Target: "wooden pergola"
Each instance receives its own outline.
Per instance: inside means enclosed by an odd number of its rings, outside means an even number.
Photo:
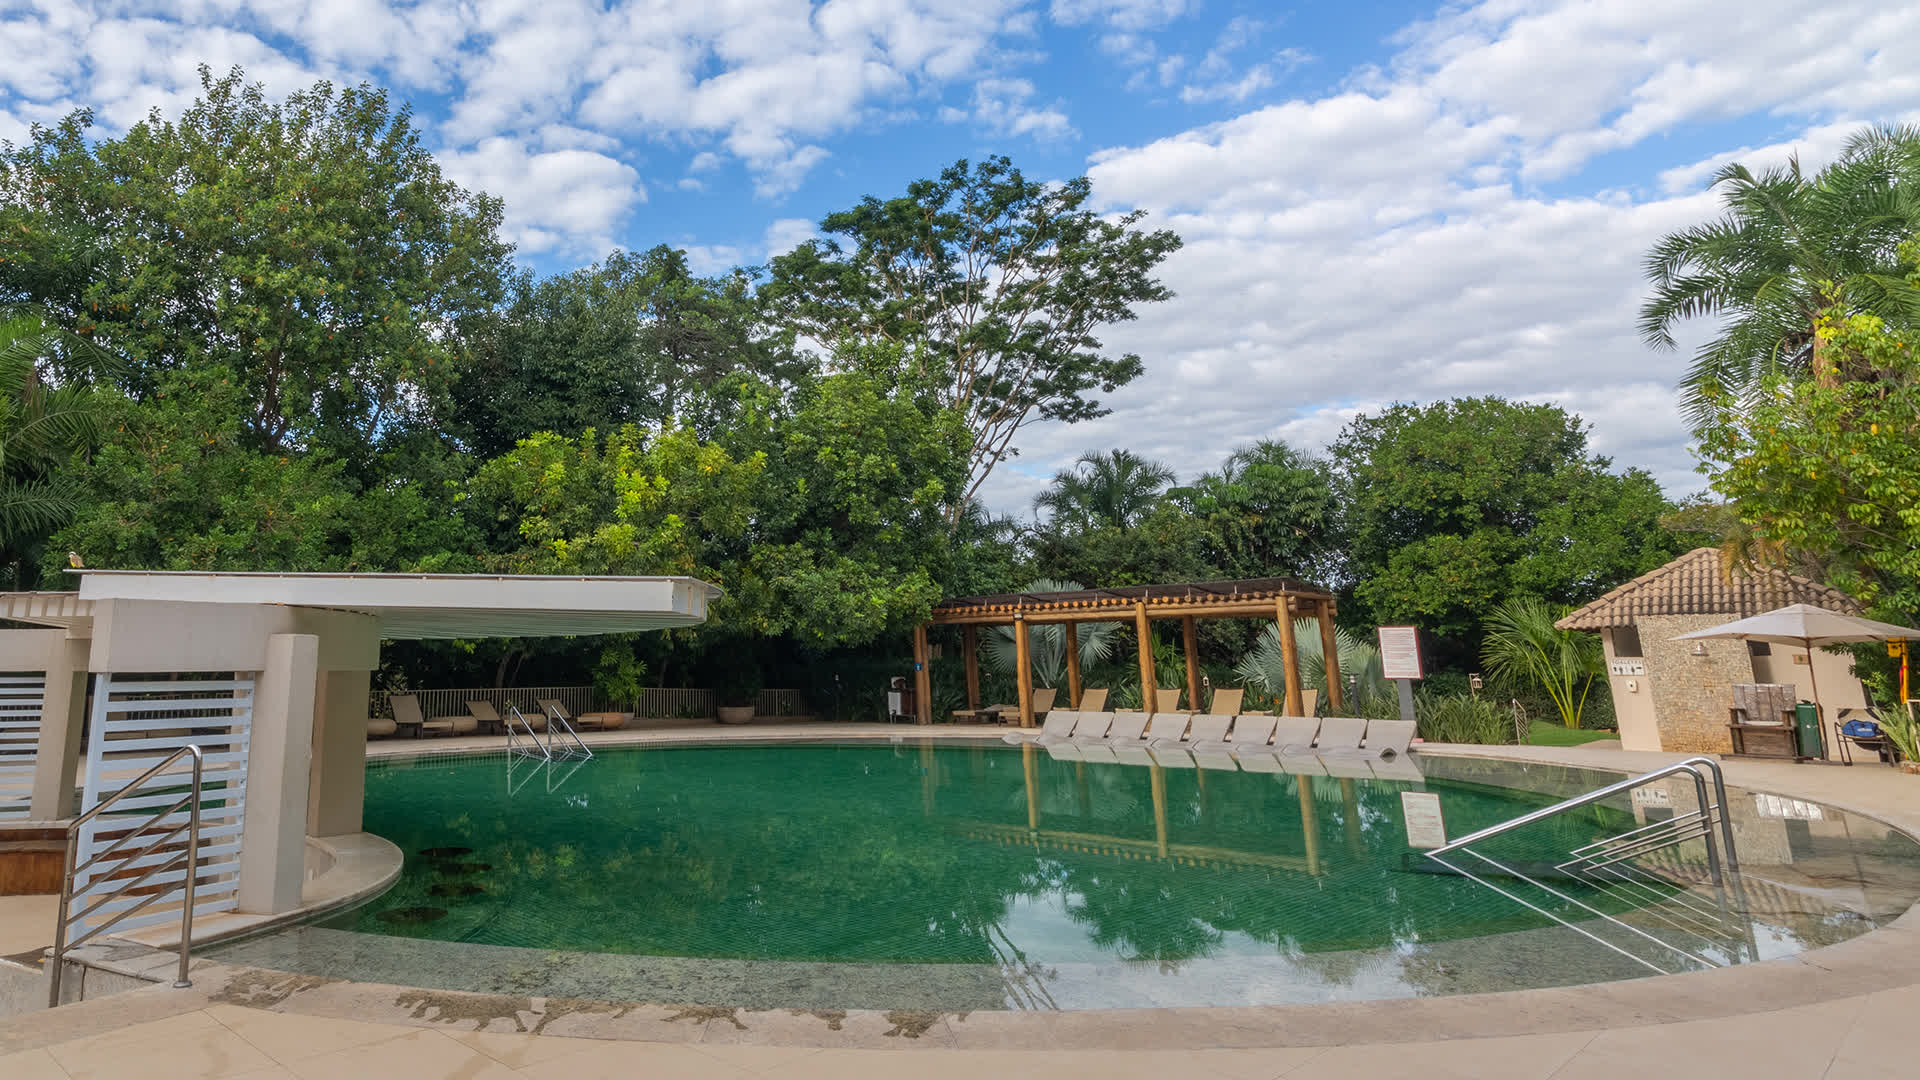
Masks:
[[[981,626],[1012,625],[1015,640],[1020,726],[1034,726],[1030,627],[1036,624],[1064,624],[1068,708],[1077,708],[1082,694],[1077,628],[1080,623],[1132,621],[1137,629],[1143,708],[1152,713],[1155,683],[1150,628],[1153,620],[1181,619],[1186,657],[1188,708],[1198,710],[1200,691],[1195,629],[1199,620],[1226,618],[1274,618],[1278,623],[1285,668],[1285,712],[1298,716],[1304,695],[1293,619],[1307,616],[1318,620],[1330,707],[1337,712],[1345,705],[1333,624],[1337,599],[1326,589],[1287,577],[1137,586],[1045,593],[1019,593],[949,599],[934,607],[929,620],[914,629],[917,722],[932,723],[929,626],[961,626],[969,710],[981,708],[977,633]]]

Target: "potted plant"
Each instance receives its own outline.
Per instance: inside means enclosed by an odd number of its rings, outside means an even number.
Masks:
[[[755,714],[755,704],[762,688],[763,677],[757,665],[748,663],[730,669],[717,689],[718,703],[716,714],[718,721],[725,724],[743,724],[751,721]]]

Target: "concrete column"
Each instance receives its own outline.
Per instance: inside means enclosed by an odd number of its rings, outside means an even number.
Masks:
[[[275,634],[268,636],[265,665],[256,682],[246,783],[246,796],[239,875],[238,909],[247,914],[277,914],[298,907],[304,875],[306,826],[318,680],[319,639],[315,635]]]
[[[86,722],[86,698],[90,641],[81,639],[64,641],[48,656],[45,678],[45,689],[29,814],[31,819],[44,821],[61,820],[73,816],[73,792],[75,788],[82,735]]]
[[[330,836],[362,832],[366,751],[366,729],[371,672],[345,670],[320,672],[315,708],[307,831],[310,836]]]

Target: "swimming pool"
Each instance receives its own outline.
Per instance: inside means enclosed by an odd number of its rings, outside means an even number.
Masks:
[[[603,750],[592,762],[547,765],[492,756],[373,764],[367,771],[366,826],[407,853],[402,878],[376,900],[317,922],[215,950],[227,962],[405,985],[556,996],[773,1007],[980,1009],[1269,1004],[1434,995],[1645,976],[1649,970],[1487,886],[1435,869],[1409,847],[1400,794],[1411,789],[1439,793],[1449,834],[1461,835],[1615,778],[1606,774],[1462,759],[1427,758],[1419,782],[1055,761],[1043,749],[915,742]],[[1742,792],[1734,800],[1748,887],[1717,945],[1692,948],[1714,964],[1766,959],[1857,935],[1904,911],[1920,893],[1920,845],[1880,824],[1805,803],[1780,808]],[[1645,819],[1650,807],[1621,803],[1502,838],[1506,858],[1535,861]],[[1585,894],[1568,885],[1571,898],[1659,933],[1660,895]],[[1577,925],[1595,918],[1568,904],[1551,913]],[[1663,956],[1673,971],[1703,965]]]

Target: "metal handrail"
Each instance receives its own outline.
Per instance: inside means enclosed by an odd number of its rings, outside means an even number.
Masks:
[[[574,749],[562,751],[569,756],[576,754],[584,760],[593,758],[593,754],[558,707],[548,706],[546,710],[547,714],[548,749],[551,757],[553,736],[556,725],[567,734],[574,744]]]
[[[1682,773],[1690,773],[1701,790],[1700,804],[1703,815],[1710,809],[1717,814],[1722,835],[1725,861],[1729,869],[1738,870],[1730,819],[1726,813],[1727,799],[1723,773],[1718,763],[1707,757],[1696,756],[1536,810],[1456,839],[1426,853],[1430,857],[1440,856],[1572,809],[1598,802],[1655,780]],[[1705,797],[1705,779],[1700,770],[1703,766],[1711,775],[1715,800],[1710,808]],[[1710,825],[1705,832],[1711,858],[1714,848]]]
[[[552,757],[550,745],[543,745],[528,719],[515,703],[507,703],[507,715],[504,719],[507,737],[507,748],[509,755],[519,754],[529,757],[539,757],[551,763]],[[532,750],[522,747],[513,722],[516,717],[526,729],[525,739],[532,744]]]
[[[199,746],[184,746],[69,823],[55,940],[51,958],[49,1008],[59,1006],[66,954],[169,895],[158,891],[135,905],[112,916],[72,941],[68,940],[69,922],[86,919],[154,877],[184,864],[182,916],[176,988],[191,987],[188,973],[198,870],[204,762],[204,753]],[[192,759],[190,792],[186,797],[152,815],[79,866],[74,865],[79,830],[186,756]],[[188,822],[174,827],[136,853],[118,861],[122,866],[150,855],[185,830],[186,850],[179,856],[156,865],[85,908],[77,917],[71,915],[75,878],[82,871],[90,869],[183,807],[188,811]]]

